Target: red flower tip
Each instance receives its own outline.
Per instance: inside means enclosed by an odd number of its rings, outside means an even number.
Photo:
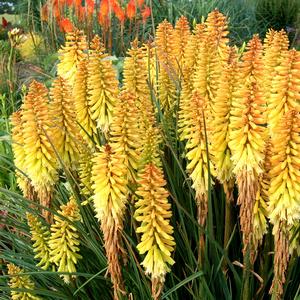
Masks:
[[[88,15],[92,15],[94,11],[95,6],[95,2],[92,0],[86,0],[87,11]]]
[[[104,18],[108,16],[109,14],[109,4],[108,0],[102,0],[100,4],[99,15],[100,17],[100,15]]]
[[[123,24],[125,20],[126,16],[124,11],[121,7],[117,1],[113,1],[112,4],[112,8],[115,14],[119,21]]]
[[[131,19],[135,17],[136,11],[135,0],[130,0],[127,6],[127,9],[126,10],[128,18]]]
[[[8,22],[5,17],[2,17],[2,27],[5,28],[8,26]]]
[[[74,27],[73,29],[73,25],[71,21],[67,18],[63,18],[60,22],[60,25],[59,23],[61,31],[66,32],[66,33],[69,32],[73,31]]]
[[[69,8],[70,7],[73,5],[73,0],[66,0],[66,4]]]
[[[146,22],[148,18],[151,14],[151,10],[150,7],[146,6],[145,6],[141,13],[143,19],[143,23],[147,23]]]
[[[145,1],[143,0],[137,0],[138,6],[141,8]]]

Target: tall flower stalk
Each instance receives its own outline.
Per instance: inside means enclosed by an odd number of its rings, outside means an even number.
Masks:
[[[53,136],[53,130],[51,116],[49,112],[48,97],[48,90],[43,84],[33,81],[30,85],[28,93],[25,97],[21,109],[23,129],[22,131],[24,140],[25,162],[24,160],[25,169],[28,175],[40,201],[40,204],[46,207],[50,207],[54,184],[57,179],[57,161],[53,146],[53,139],[51,145],[51,139]],[[50,215],[48,211],[43,210],[44,217],[49,220]]]
[[[104,246],[108,262],[108,271],[110,275],[114,290],[114,299],[119,299],[119,293],[124,294],[125,292],[121,269],[120,256],[124,251],[121,244],[121,235],[123,228],[123,217],[128,195],[127,184],[127,169],[124,161],[125,155],[112,152],[112,147],[108,144],[107,144],[101,148],[99,153],[96,154],[93,160],[92,178],[94,193],[93,199],[96,216],[100,223],[100,226],[104,236]]]

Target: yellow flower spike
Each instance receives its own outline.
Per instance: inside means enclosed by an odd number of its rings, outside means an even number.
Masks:
[[[228,47],[228,41],[227,20],[225,16],[221,14],[218,10],[215,10],[209,14],[205,24],[205,36],[197,56],[194,75],[192,79],[194,92],[196,89],[209,105],[208,110],[206,115],[207,119],[207,124],[211,124],[213,116],[213,108],[212,106],[221,83],[220,78],[223,71],[223,66],[227,63],[229,54]],[[211,139],[210,133],[208,134],[209,142]]]
[[[139,163],[139,169],[141,169],[147,164],[151,162],[157,166],[161,166],[160,153],[159,145],[162,141],[162,137],[159,129],[157,128],[155,120],[155,116],[150,106],[147,110],[143,111],[143,121],[141,125],[141,147],[140,154],[141,152]]]
[[[53,137],[52,121],[50,117],[47,94],[48,94],[48,90],[43,84],[33,81],[30,85],[28,93],[25,97],[21,109],[22,113],[23,133],[24,143],[25,159],[24,163],[26,171],[37,194],[41,205],[48,207],[50,206],[51,198],[53,187],[57,179],[57,163],[56,156],[50,141]],[[49,212],[43,211],[44,217],[49,220]]]
[[[88,198],[88,202],[92,192],[92,178],[91,180],[92,173],[92,169],[93,165],[92,160],[94,153],[91,151],[85,151],[80,154],[79,165],[79,170],[78,172],[80,180],[81,194]],[[83,205],[89,203],[85,202],[81,204]]]
[[[136,106],[137,97],[133,94],[129,92],[124,90],[120,94],[117,101],[111,126],[110,136],[110,144],[114,153],[121,155],[119,156],[124,156],[124,163],[127,169],[127,178],[129,182],[136,182],[136,174],[138,167],[140,157],[141,139],[141,130],[139,124],[138,116],[140,114]]]
[[[108,262],[108,271],[111,277],[114,289],[114,296],[117,300],[119,291],[124,295],[124,285],[121,270],[121,265],[119,260],[119,256],[125,253],[121,245],[121,235],[123,228],[123,217],[128,195],[127,182],[126,178],[127,173],[127,169],[124,162],[125,156],[112,152],[112,147],[108,144],[101,148],[99,153],[96,154],[93,160],[92,178],[94,193],[93,199],[96,215],[100,223],[101,229],[104,235],[104,245]]]
[[[282,54],[288,50],[289,44],[288,36],[284,30],[279,31],[275,31],[271,29],[267,32],[264,42],[264,55],[263,59],[265,68],[265,79],[266,99],[268,99],[271,92],[272,86],[272,82],[277,72],[276,70],[281,62],[281,58]]]
[[[11,291],[11,299],[14,300],[40,300],[41,298],[37,296],[36,296],[30,292],[35,290],[35,285],[33,281],[31,280],[29,275],[22,275],[23,272],[24,274],[24,270],[18,267],[11,263],[10,262],[7,266],[8,270],[8,275],[14,276],[9,279],[9,284],[10,288],[15,289],[25,289],[29,291],[27,291]]]
[[[187,48],[186,46],[191,34],[190,29],[189,23],[186,17],[185,16],[181,16],[177,21],[175,25],[174,34],[173,47],[174,55],[176,62],[176,66],[177,72],[180,78],[183,70],[184,60],[185,56],[185,52]]]
[[[213,156],[212,156],[216,170],[218,180],[223,184],[227,185],[233,176],[232,171],[233,167],[231,159],[231,152],[228,144],[229,142],[229,121],[232,98],[234,88],[237,65],[237,54],[235,48],[231,48],[227,64],[225,65],[220,78],[221,85],[217,92],[215,100],[212,105],[213,110],[212,115],[212,141],[211,145]]]
[[[78,133],[80,128],[76,122],[76,116],[70,87],[66,81],[62,77],[58,77],[53,81],[52,86],[50,90],[50,96],[51,100],[50,105],[50,112],[52,116],[53,122],[53,127],[54,135],[52,138],[56,149],[63,163],[68,167],[75,167],[79,157],[79,137]]]
[[[229,40],[228,35],[229,33],[228,28],[227,17],[221,13],[216,9],[215,10],[208,14],[208,16],[205,22],[206,28],[205,26],[206,35],[210,43],[212,44],[213,48],[218,49],[219,54],[221,58],[225,58],[226,60],[227,56],[227,48],[226,50]],[[226,56],[222,57],[222,54]]]
[[[72,225],[72,221],[73,222],[82,220],[81,219],[79,208],[74,198],[72,196],[69,201],[66,205],[62,205],[59,212],[62,216],[67,219],[63,219],[57,215],[54,216],[54,223],[50,226],[51,233],[50,238],[48,244],[50,248],[50,262],[56,265],[58,272],[68,272],[72,273],[76,272],[76,264],[78,260],[82,258],[78,252],[80,251],[79,247],[80,243],[79,235],[76,228]],[[62,275],[63,280],[67,283],[71,282],[70,281],[70,275]]]
[[[78,63],[78,67],[75,76],[73,90],[72,94],[75,101],[76,119],[80,126],[80,134],[92,149],[94,148],[94,144],[92,140],[96,142],[98,138],[97,135],[97,119],[93,118],[93,112],[92,107],[90,104],[88,92],[88,68],[87,70],[88,60],[84,59]]]
[[[141,198],[135,203],[136,209],[134,216],[140,225],[137,229],[137,233],[142,233],[141,242],[136,246],[140,254],[146,254],[142,264],[145,269],[145,272],[151,276],[152,286],[152,295],[154,299],[158,299],[160,293],[163,285],[166,273],[170,271],[170,266],[175,263],[170,254],[174,251],[175,242],[172,234],[174,229],[170,224],[170,219],[172,215],[171,206],[168,200],[169,193],[165,188],[166,182],[161,168],[150,162],[139,172],[139,178],[138,182],[139,186],[136,193]]]
[[[273,135],[273,133],[280,122],[285,113],[292,109],[300,111],[298,102],[299,100],[300,87],[299,83],[300,77],[300,52],[293,49],[289,51],[284,51],[282,52],[279,65],[275,69],[276,73],[272,81],[272,88],[269,96],[268,107],[268,122],[270,130],[270,134]]]
[[[70,85],[72,87],[74,83],[75,74],[79,63],[86,55],[85,51],[87,51],[87,44],[86,37],[83,32],[76,29],[75,31],[66,34],[66,41],[64,46],[58,51],[59,55],[59,59],[60,61],[57,66],[57,74],[66,80]]]
[[[172,110],[174,106],[176,99],[176,85],[175,83],[178,78],[177,69],[177,65],[176,60],[174,56],[174,46],[173,42],[174,34],[174,28],[168,21],[164,20],[163,22],[159,24],[156,33],[156,45],[157,53],[159,64],[158,89],[159,97],[160,104],[163,110],[168,111]]]
[[[207,26],[203,23],[201,24],[197,24],[195,30],[194,28],[193,34],[189,35],[189,37],[186,43],[186,48],[184,53],[183,74],[184,83],[188,84],[191,90],[193,89],[191,77],[192,79],[195,71],[195,69],[196,61],[198,53],[200,50],[205,37],[205,26]]]
[[[232,159],[234,166],[233,172],[236,176],[239,192],[238,203],[240,206],[240,222],[243,235],[244,255],[249,250],[251,255],[253,250],[251,243],[253,232],[253,211],[258,185],[258,176],[263,172],[263,168],[266,134],[266,130],[265,126],[266,122],[266,104],[263,95],[263,82],[262,45],[257,35],[248,42],[247,51],[243,54],[241,63],[237,70],[236,85],[232,97],[232,108],[230,113],[229,140],[228,144],[232,154]]]
[[[50,249],[48,245],[48,243],[50,236],[50,232],[47,227],[43,225],[39,219],[35,216],[31,214],[27,213],[26,215],[28,224],[30,228],[31,237],[32,243],[33,241],[33,246],[32,246],[35,253],[36,254],[34,258],[39,260],[38,266],[45,270],[49,269],[50,263]]]
[[[264,234],[268,233],[267,232],[268,225],[267,221],[269,196],[268,194],[270,183],[270,178],[269,173],[271,166],[271,158],[273,154],[272,151],[272,146],[270,141],[268,141],[265,148],[265,158],[263,164],[263,172],[258,177],[258,188],[256,194],[255,202],[253,210],[253,238],[252,236],[253,242],[254,256],[251,258],[254,260],[258,246],[262,244]]]
[[[96,34],[91,43],[91,47],[88,64],[88,77],[87,81],[89,106],[91,110],[92,114],[91,116],[93,120],[97,121],[97,127],[101,129],[104,134],[107,134],[112,120],[113,110],[118,93],[118,82],[115,69],[113,68],[111,60],[108,59],[108,54],[105,53],[105,49],[98,36]]]
[[[33,192],[32,187],[29,179],[25,175],[20,172],[22,172],[26,174],[27,170],[26,169],[25,158],[26,156],[24,148],[23,123],[22,125],[22,111],[20,110],[13,113],[11,117],[11,124],[12,128],[11,132],[12,138],[12,148],[14,156],[14,163],[16,167],[16,172],[15,170],[17,184],[22,191],[25,198],[33,199]]]
[[[281,221],[285,221],[289,227],[298,223],[300,218],[300,176],[299,172],[300,164],[299,158],[300,152],[300,116],[298,112],[294,111],[286,113],[278,126],[274,130],[274,135],[272,138],[272,146],[271,169],[269,174],[270,178],[269,199],[269,217],[272,224],[277,224]]]
[[[140,102],[145,98],[150,98],[150,92],[149,87],[147,82],[148,78],[148,71],[146,58],[147,56],[145,49],[138,47],[138,40],[136,39],[131,43],[131,48],[127,52],[127,56],[124,61],[123,74],[124,77],[123,82],[123,88],[131,93],[137,97]]]
[[[206,148],[206,144],[204,119],[206,119],[204,99],[200,96],[198,92],[194,92],[191,101],[182,106],[179,113],[179,126],[180,140],[186,140],[186,156],[188,163],[186,168],[193,183],[192,186],[196,193],[196,202],[198,209],[197,215],[199,224],[203,227],[205,225],[207,213],[207,192],[209,187],[208,182],[208,160]],[[212,167],[210,163],[211,170],[211,174],[214,174]]]

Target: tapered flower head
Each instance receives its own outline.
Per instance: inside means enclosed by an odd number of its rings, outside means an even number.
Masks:
[[[300,87],[299,83],[300,77],[300,55],[299,51],[294,50],[287,51],[282,51],[281,54],[278,65],[275,69],[275,73],[271,83],[271,89],[269,94],[268,103],[268,122],[270,130],[271,136],[281,121],[284,114],[293,109],[294,110],[300,111],[299,106],[299,99]]]
[[[139,186],[136,193],[140,198],[135,204],[136,208],[135,215],[136,220],[142,224],[137,228],[137,232],[142,234],[141,241],[137,246],[137,248],[140,254],[146,254],[142,264],[144,266],[146,273],[151,275],[152,285],[152,294],[155,299],[160,291],[162,283],[164,282],[165,274],[170,271],[170,266],[174,264],[174,260],[172,259],[171,255],[174,250],[175,242],[172,235],[173,231],[173,228],[170,224],[171,210],[171,206],[167,199],[169,194],[165,188],[166,182],[163,177],[162,170],[153,163],[149,163],[140,171],[138,180]]]
[[[112,65],[111,61],[107,59],[107,55],[104,47],[98,36],[95,36],[92,42],[88,64],[88,78],[87,82],[88,86],[88,98],[89,104],[92,114],[92,119],[97,121],[97,126],[105,133],[107,133],[112,119],[112,114],[118,92],[118,82],[116,76],[116,72]]]
[[[252,256],[254,251],[252,243],[253,229],[253,212],[258,186],[258,176],[263,173],[263,163],[265,155],[265,141],[267,137],[266,125],[266,103],[263,92],[263,82],[262,45],[257,35],[248,43],[247,50],[243,55],[239,68],[238,67],[236,81],[232,99],[232,108],[230,113],[229,140],[228,144],[232,154],[232,159],[234,167],[233,172],[235,173],[239,191],[238,204],[240,204],[240,219],[241,229],[243,233],[244,255],[249,251]]]
[[[57,71],[58,75],[67,80],[70,85],[73,86],[75,73],[76,73],[77,66],[81,59],[85,58],[85,52],[87,49],[87,45],[86,38],[82,32],[76,29],[73,31],[67,32],[65,45],[59,50],[59,59],[60,61],[57,66]]]
[[[50,236],[50,232],[48,228],[44,225],[42,223],[37,217],[31,214],[27,213],[27,221],[30,228],[31,237],[32,243],[33,241],[33,246],[32,246],[35,253],[35,257],[34,258],[39,260],[38,266],[45,270],[49,269],[50,263],[50,249],[48,243]]]
[[[30,183],[29,179],[25,177],[26,172],[26,168],[25,159],[26,156],[24,146],[23,126],[22,121],[22,111],[20,110],[13,113],[11,117],[11,121],[12,129],[11,133],[12,137],[12,148],[14,156],[14,163],[16,167],[16,172],[15,170],[18,186],[22,191],[25,197],[31,198]]]
[[[139,126],[139,122],[138,116],[139,112],[136,105],[137,97],[127,91],[123,91],[119,95],[114,112],[114,115],[112,121],[110,135],[110,144],[114,152],[119,155],[124,156],[124,163],[128,171],[127,172],[128,180],[132,182],[136,181],[136,174],[138,167],[140,157],[141,139],[141,131]]]
[[[71,89],[68,83],[62,77],[58,77],[53,81],[52,86],[50,90],[50,96],[51,100],[50,105],[50,112],[52,116],[53,124],[53,132],[54,136],[52,138],[57,151],[63,162],[67,167],[75,166],[78,160],[80,149],[79,151],[80,136],[78,135],[79,127],[76,122],[76,115],[71,93]]]
[[[10,278],[9,282],[9,286],[13,289],[24,289],[27,291],[11,291],[11,296],[12,300],[17,300],[21,299],[28,300],[40,300],[41,298],[31,293],[31,291],[35,291],[35,285],[33,281],[31,280],[29,275],[22,275],[23,272],[25,271],[11,263],[7,265],[8,271],[8,275],[14,275]]]
[[[53,146],[53,141],[51,141],[53,134],[52,122],[49,111],[48,98],[47,96],[48,90],[43,84],[33,81],[30,85],[28,93],[25,97],[21,108],[22,112],[23,134],[24,140],[25,162],[24,162],[26,171],[39,198],[42,205],[49,207],[53,187],[57,179],[57,161]],[[45,217],[50,215],[45,211]]]
[[[290,111],[284,115],[284,117],[274,132],[274,135],[272,139],[272,148],[271,167],[269,175],[270,177],[270,184],[269,195],[270,199],[269,206],[269,216],[270,220],[274,225],[273,231],[276,232],[279,221],[284,221],[290,226],[299,222],[300,216],[300,194],[300,172],[299,174],[300,162],[299,158],[300,150],[300,139],[299,135],[300,131],[300,117],[298,112],[294,111]]]
[[[123,229],[123,217],[128,194],[127,183],[127,169],[124,163],[124,155],[112,152],[112,147],[108,144],[101,148],[99,153],[96,154],[93,160],[92,178],[94,193],[93,199],[96,215],[100,223],[102,231],[104,235],[104,246],[106,251],[106,255],[108,259],[108,268],[114,288],[114,292],[115,298],[118,298],[118,292],[124,292],[123,282],[119,257],[123,251],[121,244],[121,239],[120,235]]]
[[[80,243],[79,235],[76,228],[71,222],[80,221],[81,219],[79,208],[75,200],[71,197],[70,201],[66,204],[61,206],[58,213],[62,215],[64,219],[57,215],[54,216],[54,224],[51,225],[51,234],[50,238],[48,242],[50,249],[50,261],[56,265],[58,272],[68,272],[72,273],[76,272],[76,265],[78,260],[82,258],[79,253],[80,249],[79,247]],[[66,283],[69,283],[70,279],[70,275],[61,275]]]

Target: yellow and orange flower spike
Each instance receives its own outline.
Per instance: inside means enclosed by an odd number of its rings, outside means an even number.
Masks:
[[[40,204],[49,208],[53,187],[57,179],[57,161],[53,146],[51,138],[53,138],[53,134],[52,121],[49,113],[48,96],[48,90],[43,84],[33,81],[30,85],[28,93],[25,97],[21,107],[22,113],[23,132],[24,142],[25,160],[24,164],[28,175],[40,201]],[[47,211],[43,211],[44,217],[49,218],[49,214]]]
[[[138,46],[138,40],[136,39],[131,43],[131,48],[127,52],[127,56],[124,61],[123,74],[124,78],[123,81],[123,85],[124,89],[136,96],[138,101],[142,102],[145,97],[150,98],[150,92],[149,87],[147,82],[148,78],[148,71],[146,57],[147,54],[144,49]]]
[[[138,182],[139,186],[136,193],[140,198],[135,204],[136,208],[134,216],[137,221],[141,223],[136,232],[142,234],[141,242],[136,246],[140,254],[146,254],[142,264],[145,269],[145,272],[151,276],[152,288],[152,295],[153,299],[158,299],[164,283],[166,273],[170,271],[170,267],[176,262],[171,257],[175,244],[174,237],[172,236],[173,228],[170,224],[170,219],[172,215],[171,209],[171,205],[168,201],[169,194],[165,187],[166,183],[163,173],[160,167],[156,166],[155,163],[149,162],[139,173],[139,178]]]
[[[206,27],[205,28],[206,35],[210,44],[211,44],[212,48],[217,49],[218,49],[218,55],[219,55],[221,59],[225,59],[226,61],[227,55],[227,46],[229,41],[228,34],[229,34],[228,27],[227,17],[221,13],[216,9],[215,10],[208,14],[208,16],[205,22]]]
[[[272,151],[270,176],[269,203],[269,218],[274,227],[273,231],[276,232],[277,230],[276,226],[281,220],[286,222],[289,227],[297,223],[300,217],[300,199],[299,195],[300,191],[300,173],[299,175],[300,162],[299,158],[300,152],[300,117],[299,113],[293,110],[286,113],[274,132],[274,136],[272,138]]]
[[[207,154],[207,150],[204,119],[206,119],[205,110],[206,112],[206,103],[196,90],[191,99],[190,103],[183,103],[179,113],[179,126],[180,140],[186,140],[186,157],[188,161],[186,169],[193,183],[192,186],[196,193],[195,198],[198,210],[197,216],[199,224],[203,227],[205,225],[207,213],[207,193],[209,186],[208,178],[209,166]],[[213,174],[212,164],[210,164],[210,173]]]
[[[107,135],[111,123],[113,110],[118,93],[118,83],[115,69],[114,69],[110,60],[106,59],[108,55],[105,53],[105,49],[97,34],[92,40],[88,66],[88,84],[89,106],[91,109],[92,115],[92,119],[97,121],[97,127],[101,129]]]
[[[136,174],[138,167],[140,157],[141,139],[141,133],[139,120],[138,116],[140,114],[136,106],[137,99],[135,95],[125,90],[120,93],[115,106],[114,115],[112,121],[110,133],[110,144],[114,152],[119,155],[124,157],[124,163],[127,169],[127,177],[128,181],[134,183],[136,180]]]
[[[93,165],[92,160],[94,153],[91,151],[86,150],[88,151],[82,151],[81,155],[80,153],[79,164],[78,173],[80,180],[81,194],[88,198],[87,200],[89,200],[93,190],[92,187],[92,178],[91,180],[92,173],[92,169]],[[88,202],[83,202],[82,205],[86,204]]]
[[[209,14],[205,24],[205,36],[197,56],[195,69],[195,73],[193,77],[193,86],[208,103],[209,104],[207,117],[208,121],[209,125],[213,117],[212,114],[213,109],[212,106],[221,83],[220,78],[223,70],[223,66],[227,63],[229,54],[228,41],[227,21],[226,17],[217,10],[215,10]],[[209,133],[209,141],[211,137]]]
[[[31,294],[31,290],[33,293],[35,289],[35,285],[34,283],[31,279],[29,275],[23,275],[24,271],[24,270],[17,266],[11,263],[10,262],[7,266],[8,270],[8,275],[9,275],[13,276],[9,279],[9,284],[10,288],[15,289],[24,289],[28,291],[20,291],[12,290],[11,293],[11,299],[15,300],[19,299],[30,300],[41,300],[41,298],[32,293]]]
[[[82,31],[75,29],[74,31],[66,33],[66,41],[64,46],[58,51],[59,55],[59,62],[57,66],[57,74],[66,80],[67,80],[71,87],[73,86],[75,74],[77,69],[78,64],[86,55],[85,51],[87,51],[87,44],[86,37]]]
[[[68,272],[72,273],[76,272],[76,265],[78,260],[82,258],[78,252],[80,251],[79,244],[80,246],[80,241],[78,232],[76,228],[71,222],[80,221],[81,219],[79,208],[74,198],[70,197],[69,203],[60,206],[60,211],[57,212],[62,215],[64,219],[57,215],[54,216],[54,223],[50,226],[51,234],[48,243],[50,250],[50,262],[56,265],[58,272]],[[70,282],[70,275],[62,275],[63,279],[66,283]]]
[[[232,107],[230,115],[229,136],[229,145],[232,155],[232,159],[234,166],[233,172],[236,176],[239,192],[238,203],[240,206],[240,218],[241,230],[243,234],[244,255],[248,250],[252,252],[251,242],[253,231],[253,211],[258,184],[257,183],[258,177],[263,171],[263,166],[266,135],[266,102],[263,96],[263,81],[262,46],[261,42],[258,36],[254,36],[249,42],[247,46],[247,51],[243,54],[241,63],[237,71],[236,83],[236,87],[233,93],[232,103]]]
[[[231,152],[228,144],[229,142],[229,119],[236,75],[237,65],[237,54],[235,48],[231,48],[229,51],[230,53],[227,64],[223,66],[223,71],[220,78],[220,82],[222,82],[217,92],[215,100],[212,105],[213,109],[212,114],[212,142],[211,146],[213,155],[214,165],[216,169],[216,174],[219,181],[223,184],[229,184],[233,177],[233,165],[231,159]],[[232,196],[227,195],[229,199]]]
[[[156,33],[156,45],[157,53],[159,64],[158,89],[159,97],[160,104],[163,110],[168,111],[172,110],[175,104],[176,98],[176,81],[178,77],[176,70],[176,61],[174,55],[174,43],[173,45],[174,30],[173,26],[166,20],[159,24]]]
[[[289,51],[284,51],[281,56],[280,65],[276,69],[276,74],[272,81],[272,88],[269,96],[268,107],[268,122],[271,136],[280,122],[285,113],[292,109],[300,111],[299,104],[300,84],[299,86],[300,74],[300,52],[293,49]]]
[[[87,67],[88,61],[87,59],[82,59],[79,63],[75,76],[73,90],[73,96],[75,101],[76,119],[80,126],[80,130],[79,131],[81,135],[89,146],[93,149],[97,140],[97,120],[93,117],[93,113],[92,108],[90,104],[88,90],[88,71]]]
[[[92,178],[94,194],[93,199],[96,215],[100,223],[101,229],[104,235],[104,245],[108,262],[108,269],[113,285],[115,299],[118,299],[118,292],[124,293],[124,287],[119,258],[123,251],[121,244],[121,235],[123,228],[123,218],[128,195],[127,182],[127,169],[124,160],[124,156],[117,153],[113,153],[110,145],[106,144],[95,156],[93,160]]]
[[[44,225],[41,222],[38,218],[38,217],[28,213],[26,215],[27,218],[27,222],[30,228],[31,238],[31,239],[33,243],[33,251],[35,252],[35,256],[34,258],[39,260],[38,266],[45,270],[49,269],[50,263],[50,249],[48,243],[50,236],[50,232],[48,228]]]
[[[282,54],[288,50],[289,45],[289,41],[286,32],[283,30],[279,31],[275,31],[271,29],[267,33],[264,42],[264,55],[263,59],[265,68],[265,96],[268,103],[271,92],[273,88],[272,82],[277,73],[277,69],[281,62]]]
[[[29,199],[32,199],[33,193],[30,181],[25,175],[27,171],[26,169],[25,158],[26,156],[24,148],[23,123],[22,125],[22,111],[18,110],[12,114],[11,119],[11,124],[12,128],[11,132],[12,138],[12,148],[14,156],[14,162],[16,169],[15,173],[16,175],[16,180],[19,187],[22,191],[24,196]]]
[[[194,89],[192,87],[192,80],[195,70],[196,61],[198,53],[201,48],[206,34],[205,31],[205,25],[206,24],[202,23],[201,24],[197,24],[193,32],[193,34],[189,35],[189,37],[185,47],[186,47],[185,51],[183,67],[183,78],[185,83],[189,84],[190,90]]]
[[[50,91],[50,112],[52,116],[53,128],[53,142],[58,154],[62,160],[66,167],[75,167],[79,157],[79,140],[80,136],[78,134],[79,130],[79,126],[76,122],[76,115],[70,87],[67,81],[61,77],[57,77],[53,82]]]
[[[174,54],[176,64],[175,67],[177,69],[177,73],[180,78],[183,70],[184,60],[186,48],[186,46],[191,34],[189,23],[186,17],[185,16],[181,16],[177,21],[175,25],[173,37],[173,56]]]

